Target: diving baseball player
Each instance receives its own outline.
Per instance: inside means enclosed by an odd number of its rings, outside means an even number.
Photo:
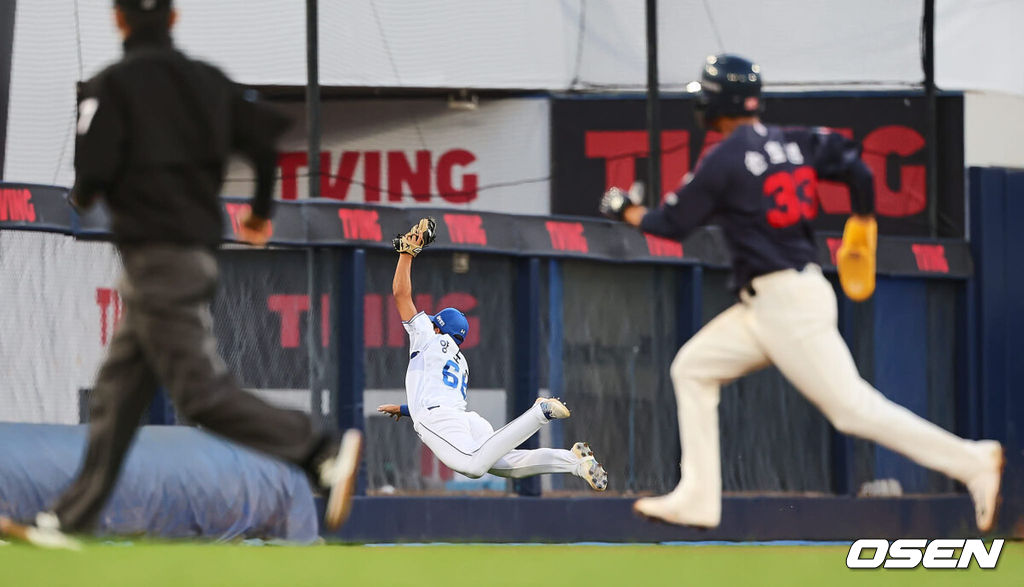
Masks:
[[[874,290],[874,260],[877,235],[872,174],[860,157],[860,146],[840,135],[817,129],[771,127],[761,123],[761,70],[755,63],[733,55],[710,56],[704,64],[698,97],[697,121],[726,137],[703,157],[692,176],[653,211],[633,202],[633,195],[614,187],[604,194],[601,212],[656,235],[680,239],[711,219],[722,228],[731,253],[738,302],[708,323],[682,347],[669,368],[677,400],[682,450],[681,483],[668,495],[639,499],[633,506],[638,514],[677,524],[715,528],[721,520],[721,488],[718,406],[721,385],[773,363],[840,431],[868,439],[966,484],[974,501],[978,530],[988,531],[993,525],[1003,466],[1003,452],[999,442],[963,440],[894,403],[861,378],[837,327],[837,303],[833,290],[815,263],[816,249],[809,221],[817,215],[817,178],[842,181],[850,187],[853,216],[848,220],[837,256],[841,285],[851,299],[865,300]]]
[[[407,233],[394,238],[395,249],[400,253],[393,283],[395,303],[410,339],[409,364],[406,377],[407,405],[382,405],[377,410],[397,419],[404,415],[411,416],[415,430],[421,439],[446,466],[470,478],[478,478],[489,472],[500,477],[519,478],[546,473],[569,473],[584,479],[593,490],[604,491],[607,487],[607,473],[586,443],[578,441],[571,450],[544,448],[529,450],[514,450],[551,420],[568,418],[571,412],[556,398],[538,398],[532,408],[496,432],[488,421],[476,413],[466,410],[469,379],[469,363],[459,347],[468,332],[468,323],[463,313],[454,308],[447,308],[432,316],[416,309],[413,301],[410,271],[413,258],[435,239],[435,220],[424,218]]]

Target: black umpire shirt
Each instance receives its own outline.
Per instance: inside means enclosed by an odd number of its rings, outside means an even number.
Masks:
[[[290,123],[280,112],[259,101],[255,92],[237,86],[215,67],[189,58],[174,48],[169,35],[141,39],[137,34],[124,42],[125,57],[80,86],[75,164],[76,180],[71,202],[86,209],[100,196],[105,197],[112,219],[112,230],[118,244],[150,242],[216,246],[221,242],[223,222],[219,196],[229,153],[236,152],[250,160],[256,172],[257,185],[252,205],[253,214],[265,218],[270,216],[276,167],[276,141]]]

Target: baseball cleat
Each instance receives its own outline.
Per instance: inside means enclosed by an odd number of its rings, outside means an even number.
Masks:
[[[587,482],[591,488],[597,491],[606,491],[608,484],[608,474],[604,468],[596,459],[593,452],[587,443],[583,442],[577,442],[571,450],[580,460],[580,463],[577,470],[577,475]]]
[[[548,398],[540,397],[535,401],[535,405],[540,405],[545,416],[548,420],[565,419],[570,417],[570,411],[558,398]]]
[[[363,443],[363,437],[361,431],[354,429],[349,429],[343,435],[337,454],[320,465],[320,484],[329,489],[329,494],[325,514],[325,525],[328,530],[336,530],[348,517],[351,510],[354,492],[358,475],[358,467],[361,455]]]
[[[54,513],[46,512],[41,512],[37,514],[35,526],[20,524],[5,517],[0,517],[0,534],[23,541],[42,548],[52,549],[81,550],[81,543],[77,540],[61,531],[59,521]]]
[[[717,527],[720,522],[720,512],[717,516],[714,512],[701,513],[687,510],[675,493],[671,493],[663,496],[641,498],[634,502],[633,509],[634,513],[649,520],[683,526],[690,526],[705,529]]]
[[[994,524],[1000,500],[1000,490],[1002,474],[1005,464],[1004,449],[998,441],[984,440],[977,443],[983,450],[988,463],[985,470],[971,478],[966,484],[973,501],[975,508],[977,526],[980,532],[985,533],[989,532]]]

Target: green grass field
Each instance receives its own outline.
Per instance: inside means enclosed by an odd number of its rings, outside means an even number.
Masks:
[[[138,587],[143,586],[243,586],[381,585],[510,586],[541,585],[555,587],[574,585],[600,586],[787,585],[853,586],[858,585],[1024,585],[1024,543],[1006,543],[997,570],[931,571],[863,570],[854,572],[845,568],[846,546],[705,545],[691,546],[582,546],[560,545],[516,546],[459,545],[381,547],[333,545],[306,547],[249,546],[184,543],[92,543],[79,552],[47,551],[20,544],[0,545],[0,586]]]

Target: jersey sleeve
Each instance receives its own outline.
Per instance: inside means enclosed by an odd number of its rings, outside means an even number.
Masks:
[[[80,85],[76,134],[75,166],[76,178],[70,201],[79,208],[89,208],[100,195],[112,187],[122,166],[123,145],[126,139],[126,127],[124,119],[124,109],[118,94],[105,75]]]
[[[808,137],[809,149],[812,163],[819,178],[843,182],[850,190],[852,212],[856,214],[873,214],[875,205],[875,195],[873,174],[861,158],[861,144],[838,133],[832,132],[827,129],[813,129]]]
[[[434,325],[426,313],[421,311],[408,321],[403,321],[403,325],[410,338],[410,346],[411,350],[422,350],[427,345],[434,335]]]
[[[707,222],[715,211],[719,195],[725,188],[727,181],[727,171],[724,167],[725,161],[721,155],[721,149],[717,149],[705,157],[692,177],[673,193],[668,195],[659,207],[650,211],[643,217],[640,227],[643,231],[659,236],[676,239],[683,239],[699,226]]]

